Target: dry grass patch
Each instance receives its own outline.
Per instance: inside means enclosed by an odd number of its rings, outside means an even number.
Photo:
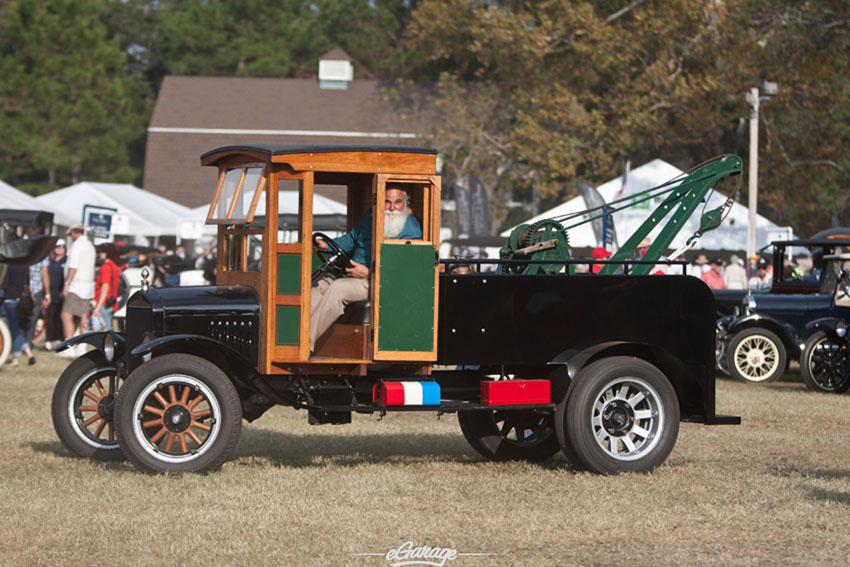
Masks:
[[[220,565],[319,565],[388,566],[384,557],[354,555],[360,553],[384,553],[406,541],[495,556],[461,556],[448,564],[454,567],[486,565],[676,565],[847,564],[850,542],[845,522],[850,512],[850,464],[844,439],[850,428],[850,396],[825,396],[807,392],[798,381],[762,387],[719,381],[718,411],[743,416],[742,426],[708,427],[682,423],[679,441],[667,463],[651,475],[596,476],[573,471],[561,457],[543,465],[484,462],[468,447],[453,416],[395,413],[380,421],[374,416],[356,416],[351,426],[308,426],[305,412],[278,407],[244,429],[235,457],[215,474],[174,477],[142,475],[126,463],[103,464],[70,457],[53,434],[50,413],[51,390],[64,365],[61,359],[43,353],[35,367],[0,372],[0,565]]]

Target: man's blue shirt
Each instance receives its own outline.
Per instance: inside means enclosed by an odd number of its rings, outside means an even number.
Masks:
[[[372,213],[370,209],[350,232],[334,239],[339,246],[348,253],[352,260],[366,266],[371,270],[372,238]],[[400,233],[392,238],[401,239],[422,239],[422,230],[417,220],[413,215],[409,215]]]

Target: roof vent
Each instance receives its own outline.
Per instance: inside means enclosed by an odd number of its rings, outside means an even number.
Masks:
[[[353,78],[353,68],[349,60],[319,60],[319,86],[323,89],[347,89],[348,84]]]

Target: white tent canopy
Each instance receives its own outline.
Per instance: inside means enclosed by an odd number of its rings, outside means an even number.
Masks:
[[[0,208],[23,210],[46,210],[54,213],[54,224],[58,225],[69,226],[75,222],[74,219],[63,211],[56,211],[47,207],[33,197],[23,192],[0,180]]]
[[[318,194],[314,193],[313,200],[313,216],[328,215],[344,215],[348,212],[346,205]],[[293,215],[299,215],[299,191],[282,190],[278,192],[278,211],[280,215],[288,214]],[[182,220],[186,222],[205,223],[211,205],[207,204],[190,210],[190,216]],[[259,199],[255,215],[261,216],[265,208],[265,191]],[[204,235],[216,234],[216,225],[204,225],[200,232]],[[337,236],[335,232],[328,236]]]
[[[735,202],[720,227],[703,235],[696,247],[701,249],[724,250],[747,250],[749,220],[747,207]],[[631,171],[628,176],[628,184],[620,198],[647,190],[681,175],[683,171],[662,160],[656,159]],[[630,207],[612,216],[620,246],[634,233],[664,198],[660,197],[639,205]],[[682,245],[698,230],[702,212],[718,208],[728,197],[714,190],[711,194],[704,209],[701,204],[687,221],[671,243],[671,248],[675,249]],[[789,229],[784,229],[762,216],[757,214],[756,245],[757,249],[776,239],[778,234],[788,238],[793,237]],[[586,210],[587,206],[582,197],[576,197],[524,222],[531,223],[544,219],[555,218]],[[567,230],[571,247],[594,247],[599,246],[590,222]],[[618,177],[596,187],[605,202],[613,201],[623,186],[622,178]],[[723,189],[733,190],[738,179],[728,177]],[[650,232],[650,237],[654,240],[664,225],[663,221]],[[567,226],[582,221],[582,216],[563,223]],[[502,232],[502,236],[508,236],[512,229]]]
[[[333,200],[314,192],[313,199],[313,215],[319,215],[346,214],[347,210],[346,205]],[[279,214],[298,214],[299,210],[299,191],[283,190],[278,192],[278,210]],[[265,191],[259,199],[257,210],[259,215],[265,208]]]
[[[43,195],[36,198],[43,208],[54,212],[63,211],[81,223],[85,206],[116,209],[115,215],[126,221],[126,233],[122,230],[115,232],[136,236],[146,236],[176,235],[179,220],[191,216],[191,209],[163,197],[128,184],[83,182]]]

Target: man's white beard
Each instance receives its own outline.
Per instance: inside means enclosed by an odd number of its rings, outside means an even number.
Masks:
[[[409,209],[405,208],[401,211],[385,210],[384,229],[384,234],[385,238],[393,238],[399,235],[402,231],[409,215]]]

